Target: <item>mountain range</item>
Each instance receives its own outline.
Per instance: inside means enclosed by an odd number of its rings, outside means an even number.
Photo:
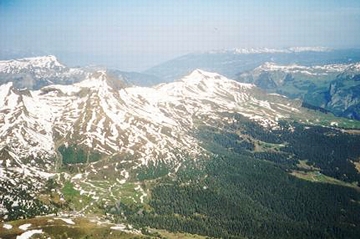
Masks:
[[[360,73],[360,67],[359,63],[334,64],[324,65],[308,66],[292,64],[293,65],[280,65],[268,62],[252,70],[241,73],[237,76],[238,81],[252,83],[269,92],[275,92],[293,98],[300,98],[306,105],[331,112],[338,116],[356,119],[359,120],[359,87],[358,80]]]
[[[292,47],[294,48],[276,49],[263,48],[247,49],[238,49],[200,52],[192,53],[173,59],[153,67],[143,72],[158,77],[161,82],[170,82],[187,74],[197,68],[212,72],[216,72],[231,79],[235,79],[240,73],[252,70],[267,62],[271,62],[280,65],[287,65],[294,64],[306,66],[311,66],[335,64],[346,64],[355,63],[360,61],[360,49],[332,49],[320,47]]]
[[[359,175],[360,148],[359,121],[334,116],[329,111],[342,112],[338,115],[356,118],[355,114],[341,115],[345,112],[357,112],[357,83],[358,63],[338,63],[312,66],[265,63],[251,70],[238,74],[235,81],[218,73],[196,69],[174,81],[162,83],[151,87],[137,86],[120,71],[86,68],[68,68],[51,56],[4,61],[0,62],[0,193],[0,219],[9,221],[54,213],[74,220],[96,214],[96,222],[124,223],[127,233],[134,226],[146,234],[154,236],[151,228],[192,233],[212,237],[251,238],[282,238],[289,236],[294,238],[337,237],[351,238],[359,234],[360,222],[357,216],[360,212]],[[299,54],[297,59],[314,54],[333,54],[327,49],[294,49],[276,53],[270,49],[246,52],[237,50],[235,54],[266,59],[272,54],[280,54],[283,60],[290,54]],[[314,103],[315,93],[321,91],[327,101],[319,105]],[[51,237],[52,221],[47,221],[41,229]],[[7,229],[5,236],[18,235],[16,230]],[[60,232],[71,233],[61,226]]]
[[[360,61],[358,49],[332,49],[320,47],[292,47],[294,48],[276,49],[263,48],[253,49],[239,49],[193,53],[174,59],[144,71],[144,73],[156,76],[159,82],[168,82],[187,74],[195,68],[199,68],[212,72],[217,72],[231,79],[246,83],[252,83],[269,92],[278,93],[294,99],[299,99],[303,101],[304,105],[322,110],[328,111],[338,116],[355,119],[359,120],[359,101],[357,92],[358,85],[356,80],[359,74],[359,67],[358,62]],[[157,82],[154,78],[153,82]]]

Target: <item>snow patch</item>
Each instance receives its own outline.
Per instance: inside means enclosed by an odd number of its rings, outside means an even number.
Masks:
[[[82,174],[80,173],[78,174],[76,174],[76,175],[72,177],[72,180],[82,179]]]
[[[33,235],[37,234],[41,234],[44,232],[40,229],[36,230],[32,230],[25,232],[15,238],[18,239],[28,239],[32,237]]]
[[[331,122],[330,125],[333,126],[338,126],[338,122]]]
[[[64,221],[66,223],[71,225],[75,225],[75,223],[72,219],[68,218],[53,218],[55,219]]]
[[[13,226],[9,224],[4,224],[3,227],[4,229],[8,229],[8,230],[12,229]]]
[[[127,227],[123,224],[117,224],[114,226],[113,226],[109,228],[113,230],[117,230],[124,231],[126,228]]]
[[[19,228],[20,229],[24,231],[28,230],[28,228],[32,225],[30,224],[22,224],[24,225],[20,225]]]

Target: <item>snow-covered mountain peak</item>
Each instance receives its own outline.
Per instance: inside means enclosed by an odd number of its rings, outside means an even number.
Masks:
[[[289,50],[289,51],[297,53],[300,52],[327,52],[332,50],[332,49],[327,47],[323,47],[317,46],[319,47],[292,47],[288,48]]]
[[[224,76],[217,73],[212,72],[208,72],[200,69],[197,69],[193,71],[188,75],[182,78],[181,81],[186,87],[198,87],[198,85],[201,85],[201,88],[206,87],[211,89],[212,88],[217,87],[221,88],[226,85],[230,84],[240,86],[244,88],[249,88],[253,87],[253,85],[244,83],[239,83],[227,78]]]
[[[8,83],[3,85],[0,85],[0,108],[4,106],[6,104],[5,100],[8,95],[10,94],[10,90],[12,89],[13,85],[13,83],[11,82]]]
[[[353,71],[357,72],[360,71],[360,63],[340,64],[332,64],[313,66],[306,66],[294,64],[284,65],[280,65],[273,62],[267,62],[262,65],[254,69],[255,72],[260,72],[265,71],[270,72],[281,71],[287,73],[300,73],[308,75],[325,75],[333,73],[337,74],[342,72],[349,71]]]
[[[29,58],[25,58],[24,61],[28,61],[30,64],[31,62],[34,67],[44,67],[51,68],[56,67],[65,68],[65,66],[59,62],[57,58],[53,55],[50,55],[46,56],[37,57]]]
[[[27,90],[18,90],[12,86],[11,82],[0,87],[0,136],[2,140],[0,143],[0,151],[6,146],[19,157],[36,157],[41,158],[42,156],[52,154],[53,152],[52,134],[51,125],[48,118],[51,116],[45,114],[47,106],[42,104],[38,100],[33,98],[31,92]]]
[[[10,82],[0,85],[0,99],[4,99],[2,98],[9,92],[10,88],[14,87],[13,86],[13,82]]]
[[[196,69],[188,75],[184,77],[179,81],[171,83],[159,85],[157,89],[172,97],[190,98],[194,98],[194,100],[217,100],[222,99],[222,97],[226,98],[230,91],[234,91],[238,93],[246,95],[245,91],[254,87],[252,84],[240,83],[233,80],[227,78],[219,74],[205,71],[204,70]]]
[[[182,78],[181,81],[191,83],[199,83],[200,81],[207,80],[219,80],[226,79],[226,78],[216,73],[209,72],[199,69],[197,69],[193,71],[188,75]]]
[[[126,85],[122,80],[121,80],[108,74],[109,73],[103,70],[101,70],[92,73],[84,80],[74,85],[84,88],[95,89],[106,88],[118,91],[119,90],[127,86]]]
[[[26,89],[18,90],[18,89],[14,87],[12,82],[8,82],[10,83],[0,85],[0,112],[6,112],[8,113],[15,108],[19,108],[25,113],[27,113],[26,108],[23,101],[23,97],[27,96],[31,97],[31,92]]]
[[[263,48],[237,48],[233,50],[235,54],[253,54],[270,53],[286,53],[289,51],[286,49],[281,49]]]
[[[102,71],[97,71],[99,72],[95,72],[88,77],[84,80],[76,84],[77,86],[89,88],[97,88],[106,86],[106,73]]]
[[[360,62],[357,62],[359,63],[355,63],[350,65],[349,66],[347,69],[347,70],[352,71],[358,71],[356,72],[360,71]]]
[[[56,57],[52,55],[35,57],[0,61],[0,85],[12,81],[16,88],[39,89],[45,86],[53,84],[71,84],[83,80],[89,73],[79,68],[69,68],[60,63]]]
[[[65,68],[65,66],[60,63],[55,56],[51,55],[47,56],[35,57],[10,60],[0,61],[0,72],[5,73],[17,73],[22,71],[23,70],[27,70],[35,68],[44,68],[48,69],[59,68]]]

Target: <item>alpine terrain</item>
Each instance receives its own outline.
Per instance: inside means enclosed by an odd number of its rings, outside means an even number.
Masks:
[[[239,74],[238,79],[241,82],[245,82],[252,83],[269,92],[276,92],[287,96],[291,98],[298,98],[303,99],[305,106],[316,108],[323,110],[329,111],[339,116],[351,118],[359,120],[360,116],[359,105],[360,101],[359,96],[359,89],[360,63],[348,63],[306,66],[293,64],[289,65],[279,65],[275,63],[267,62],[266,63],[250,71]]]
[[[137,237],[170,238],[174,237],[195,238],[209,237],[220,238],[357,238],[360,234],[360,124],[357,115],[359,104],[357,98],[359,63],[327,64],[320,66],[280,65],[273,63],[262,63],[250,70],[239,74],[236,81],[214,72],[196,69],[174,81],[149,87],[130,85],[119,72],[95,69],[70,68],[63,65],[52,56],[3,61],[0,64],[0,238],[9,238],[31,236],[45,238],[133,238]],[[296,54],[293,49],[277,54]],[[331,113],[353,119],[337,117]],[[317,97],[315,89],[322,93]]]

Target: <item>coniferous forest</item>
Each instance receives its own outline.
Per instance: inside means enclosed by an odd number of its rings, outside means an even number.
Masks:
[[[163,228],[168,230],[193,233],[220,238],[358,238],[360,234],[360,192],[356,184],[360,179],[352,161],[360,158],[360,136],[344,132],[337,129],[283,122],[279,128],[270,131],[237,115],[230,115],[236,118],[239,123],[224,127],[220,125],[216,128],[202,127],[195,133],[202,142],[204,147],[212,151],[212,157],[184,164],[177,173],[177,179],[161,177],[151,191],[151,197],[148,207],[132,206],[120,203],[119,211],[113,216],[125,215],[127,219],[139,227]],[[315,181],[302,179],[291,174],[293,171],[304,173],[314,173],[321,178],[330,179],[336,181]],[[299,165],[300,161],[306,162],[306,167]]]

